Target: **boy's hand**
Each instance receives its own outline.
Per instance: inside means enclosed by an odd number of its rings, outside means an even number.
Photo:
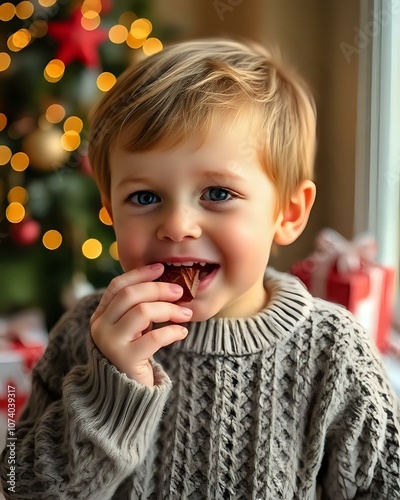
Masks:
[[[192,311],[173,303],[181,297],[183,290],[179,285],[152,281],[162,275],[163,269],[163,264],[156,264],[130,271],[112,280],[91,319],[91,333],[93,340],[100,351],[120,370],[139,383],[150,386],[154,385],[153,370],[149,359],[161,348],[186,337],[187,329],[179,325],[169,325],[151,331],[152,323],[163,323],[168,322],[181,323],[189,321],[192,315]]]

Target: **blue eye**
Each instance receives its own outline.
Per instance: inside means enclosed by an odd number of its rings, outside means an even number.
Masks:
[[[135,204],[142,206],[145,206],[157,203],[159,203],[161,200],[159,196],[149,191],[139,191],[129,196],[129,200]]]
[[[226,189],[217,186],[213,186],[206,189],[203,195],[202,194],[202,199],[206,201],[218,202],[222,202],[227,201],[233,198],[234,197],[233,193]]]

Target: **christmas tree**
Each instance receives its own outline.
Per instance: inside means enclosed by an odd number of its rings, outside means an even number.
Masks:
[[[70,1],[66,0],[15,1],[0,4],[0,301],[0,316],[27,308],[38,307],[44,311],[48,327],[52,326],[64,309],[80,296],[94,288],[105,287],[120,271],[116,245],[108,214],[102,207],[87,158],[88,116],[90,109],[113,85],[117,76],[132,62],[163,49],[160,40],[171,35],[165,29],[161,32],[150,21],[149,3],[144,0],[119,1],[101,0]]]

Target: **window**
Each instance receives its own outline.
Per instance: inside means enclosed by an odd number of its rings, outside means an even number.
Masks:
[[[378,262],[396,267],[398,277],[400,269],[400,0],[361,0],[360,5],[361,11],[358,48],[360,69],[359,74],[359,91],[358,114],[355,216],[355,233],[367,231],[376,237],[378,244]],[[397,279],[397,295],[400,296],[399,285]]]

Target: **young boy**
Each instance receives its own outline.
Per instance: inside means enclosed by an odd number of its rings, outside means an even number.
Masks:
[[[364,331],[343,308],[312,297],[296,278],[266,268],[272,243],[288,245],[304,230],[315,195],[312,173],[315,145],[315,115],[313,102],[301,80],[261,47],[221,40],[202,40],[174,45],[127,70],[99,104],[93,116],[90,158],[102,199],[113,220],[123,273],[112,281],[106,291],[86,298],[73,310],[66,313],[51,334],[48,349],[33,371],[33,393],[17,428],[15,496],[7,487],[7,451],[3,456],[3,488],[10,498],[64,499],[287,499],[371,499],[400,499],[400,432],[395,399]],[[183,266],[199,272],[200,283],[193,301],[181,301],[182,286],[157,280],[163,272]]]

